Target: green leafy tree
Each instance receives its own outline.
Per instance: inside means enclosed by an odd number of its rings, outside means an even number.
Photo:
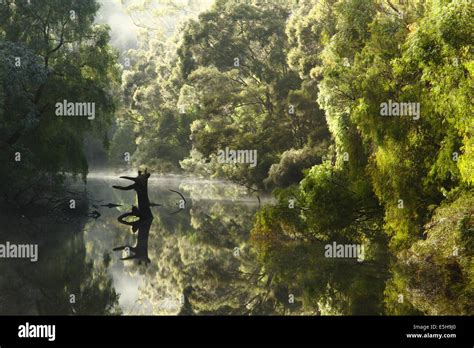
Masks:
[[[32,177],[48,176],[53,179],[59,178],[56,174],[66,172],[86,174],[88,168],[83,149],[84,135],[89,132],[103,135],[114,111],[114,102],[110,90],[117,81],[116,55],[108,44],[109,36],[107,27],[92,24],[99,6],[96,1],[72,1],[53,1],[46,4],[35,1],[4,1],[0,6],[0,33],[2,41],[1,63],[2,67],[2,104],[0,140],[2,161],[7,165],[2,168],[2,176],[8,178],[19,178],[18,183],[31,181]],[[85,118],[60,118],[55,115],[56,103],[64,101],[95,103],[96,118],[92,121]],[[10,179],[4,179],[2,183],[2,192],[6,192],[6,199],[18,197],[18,186],[12,183]],[[14,155],[17,151],[23,155],[20,162],[14,163]]]

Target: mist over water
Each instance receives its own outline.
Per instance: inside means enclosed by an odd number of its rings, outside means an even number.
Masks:
[[[239,202],[240,204],[259,205],[257,195],[250,193],[248,189],[242,186],[227,180],[219,179],[208,179],[190,175],[168,174],[152,174],[148,181],[149,191],[150,195],[154,195],[158,186],[162,189],[179,189],[190,193],[193,200],[210,200],[219,201],[225,204],[225,202]],[[135,176],[137,171],[122,171],[118,172],[110,171],[92,171],[87,176],[87,183],[92,184],[98,182],[106,183],[109,182],[111,186],[119,183],[127,181],[119,178],[121,176]],[[260,193],[258,196],[260,199],[260,204],[270,203],[274,203],[275,199],[269,194],[264,194]]]
[[[136,245],[137,233],[117,221],[118,216],[130,210],[132,205],[136,205],[136,195],[134,191],[113,190],[112,185],[130,185],[130,181],[118,177],[122,175],[137,176],[133,171],[117,174],[110,171],[90,172],[85,185],[79,181],[70,189],[79,192],[86,190],[89,201],[88,212],[98,211],[101,215],[97,218],[79,217],[64,223],[53,219],[40,222],[19,216],[0,216],[4,229],[4,237],[12,241],[35,239],[39,245],[39,258],[34,270],[28,262],[22,263],[15,260],[4,260],[0,267],[5,277],[11,277],[15,282],[1,282],[0,289],[3,295],[1,303],[3,313],[28,314],[109,314],[113,313],[134,314],[177,314],[185,309],[183,296],[195,296],[194,302],[204,309],[221,303],[215,299],[242,282],[242,270],[246,267],[256,265],[255,255],[249,248],[249,237],[254,215],[259,207],[257,198],[242,187],[223,180],[212,180],[176,175],[151,175],[149,185],[150,201],[162,205],[151,208],[154,218],[149,232],[148,245],[149,265],[140,264],[134,260],[121,260],[123,253],[112,249],[124,245]],[[178,194],[169,190],[180,191],[187,201],[185,208],[177,212],[177,204],[181,198]],[[256,288],[246,288],[240,291],[250,296]],[[76,295],[77,303],[69,304],[70,294]],[[21,303],[13,300],[19,297],[29,298]],[[232,298],[236,306],[243,299]],[[193,295],[188,294],[190,285],[194,289]],[[118,205],[112,208],[104,206],[110,203]],[[236,257],[235,249],[240,249],[240,254]]]
[[[230,218],[245,221],[242,225],[240,238],[246,241],[251,226],[252,216],[258,207],[258,200],[247,193],[245,188],[224,180],[214,180],[178,175],[152,175],[149,179],[149,194],[151,202],[159,203],[163,206],[152,208],[155,218],[150,231],[149,244],[149,252],[151,264],[146,267],[137,265],[135,262],[119,260],[119,253],[113,253],[108,271],[113,280],[114,288],[120,295],[119,305],[124,314],[177,314],[182,306],[182,293],[187,283],[200,283],[206,271],[206,266],[201,269],[190,268],[186,264],[204,262],[202,253],[227,253],[227,258],[235,258],[232,254],[233,247],[215,246],[211,248],[207,245],[189,241],[195,234],[212,234],[217,232],[207,229],[215,227],[216,223],[223,224]],[[95,262],[116,245],[133,244],[134,236],[127,228],[115,221],[119,213],[127,211],[135,201],[134,191],[118,191],[111,188],[112,185],[128,185],[128,181],[118,176],[136,176],[132,171],[118,174],[106,171],[89,173],[86,187],[88,192],[102,204],[111,202],[123,205],[115,209],[101,209],[102,218],[88,223],[84,231],[85,242],[87,246],[87,257]],[[176,202],[181,198],[170,190],[180,191],[187,200],[186,208],[181,212],[171,215],[176,209]],[[215,223],[205,228],[203,224],[211,216]],[[227,231],[223,231],[221,237],[226,238]],[[186,281],[181,277],[188,272]],[[183,253],[188,260],[183,263]]]
[[[117,314],[218,315],[467,315],[474,313],[473,230],[472,130],[469,126],[471,81],[468,25],[471,9],[467,1],[427,2],[419,6],[408,3],[341,1],[332,7],[320,1],[115,0],[0,1],[0,161],[0,315],[113,315]],[[16,256],[18,245],[31,246],[35,257]],[[274,186],[273,195],[250,186]]]

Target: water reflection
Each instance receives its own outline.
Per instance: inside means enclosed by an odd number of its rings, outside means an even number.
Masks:
[[[130,207],[138,198],[135,190],[114,190],[109,187],[119,185],[118,176],[106,176],[92,175],[88,180],[87,190],[96,198],[121,205],[111,209],[101,210],[102,218],[88,223],[85,232],[90,259],[95,259],[113,246],[124,250],[128,245],[132,258],[134,254],[132,246],[144,250],[141,246],[148,245],[146,257],[151,263],[147,266],[133,262],[124,262],[113,256],[109,268],[116,290],[120,295],[119,305],[125,314],[179,314],[208,313],[220,311],[227,313],[247,312],[246,303],[256,295],[251,290],[258,280],[259,272],[254,255],[247,244],[253,215],[258,207],[258,200],[247,193],[245,188],[222,181],[199,180],[195,178],[150,176],[148,182],[149,202],[160,202],[161,206],[150,207],[153,224],[142,217],[140,203],[130,211],[126,207]],[[174,214],[181,198],[175,191],[182,193],[187,202],[181,212]],[[123,226],[124,222],[133,229],[137,229],[137,235],[124,233]],[[117,211],[121,217],[117,221]]]
[[[137,232],[138,230],[137,242],[133,247],[129,245],[120,246],[113,249],[115,251],[125,251],[126,256],[121,259],[124,260],[137,259],[139,264],[143,261],[147,265],[150,261],[148,254],[148,241],[150,228],[153,221],[153,215],[150,208],[150,203],[148,195],[148,180],[150,175],[146,170],[143,174],[140,170],[137,177],[122,176],[121,178],[133,181],[133,184],[129,186],[118,186],[114,185],[113,188],[126,191],[133,190],[136,192],[137,196],[138,206],[133,205],[131,211],[124,213],[118,217],[118,221],[122,224],[131,226],[132,232]],[[138,220],[130,221],[125,219],[131,216],[138,218]]]
[[[40,315],[73,314],[82,315],[87,314],[98,315],[120,313],[119,296],[108,271],[110,258],[107,253],[99,255],[93,260],[89,258],[83,231],[86,227],[83,221],[76,221],[72,224],[61,223],[51,223],[46,219],[37,219],[33,225],[25,216],[11,214],[7,215],[0,214],[1,227],[0,239],[15,242],[23,242],[37,243],[39,250],[39,260],[33,264],[27,260],[16,259],[0,260],[0,314],[5,315]]]
[[[378,259],[363,265],[323,259],[320,245],[291,241],[265,264],[249,242],[255,212],[271,200],[267,197],[261,197],[261,205],[256,197],[245,188],[226,182],[174,176],[165,178],[147,173],[130,174],[124,176],[90,174],[86,187],[76,183],[75,191],[88,190],[91,207],[102,214],[96,219],[84,218],[73,223],[42,225],[41,221],[23,223],[21,217],[10,217],[3,234],[14,241],[13,236],[24,243],[30,240],[39,241],[40,258],[36,265],[11,261],[0,263],[0,277],[7,281],[0,281],[0,313],[5,314],[200,314],[382,314],[385,283],[389,277],[387,264]],[[315,311],[302,305],[313,301],[326,310]],[[182,209],[178,205],[183,197],[186,202]],[[124,256],[111,251],[128,251]],[[75,303],[70,302],[70,294],[75,294]],[[125,179],[132,184],[123,187]]]

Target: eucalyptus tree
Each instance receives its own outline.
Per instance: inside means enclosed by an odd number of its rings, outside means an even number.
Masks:
[[[7,0],[0,3],[0,35],[2,39],[2,99],[1,130],[2,162],[2,176],[30,181],[31,177],[66,172],[86,174],[88,166],[83,151],[83,140],[86,133],[91,132],[102,137],[114,111],[114,102],[111,91],[118,81],[119,71],[116,64],[116,54],[108,44],[109,39],[108,28],[94,24],[94,17],[100,5],[94,0],[78,1],[37,1]],[[64,101],[94,105],[96,116],[93,120],[82,117],[57,117],[57,104]],[[8,196],[16,195],[16,185],[5,179],[2,184],[7,182],[6,191]]]

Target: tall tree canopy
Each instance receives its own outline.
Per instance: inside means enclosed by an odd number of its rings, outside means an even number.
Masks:
[[[99,7],[97,1],[52,1],[45,3],[39,1],[7,0],[0,3],[1,75],[2,95],[0,121],[0,140],[2,167],[2,190],[8,196],[14,195],[23,178],[27,183],[33,176],[52,175],[62,172],[87,174],[87,163],[83,151],[83,141],[85,133],[93,131],[102,137],[114,111],[114,103],[111,90],[118,81],[119,71],[116,62],[117,56],[108,44],[109,39],[108,28],[94,24],[94,17]],[[56,103],[64,102],[95,103],[95,117],[92,121],[84,117],[56,117]],[[16,178],[16,183],[12,185],[11,178]],[[18,152],[21,157],[15,157]]]

